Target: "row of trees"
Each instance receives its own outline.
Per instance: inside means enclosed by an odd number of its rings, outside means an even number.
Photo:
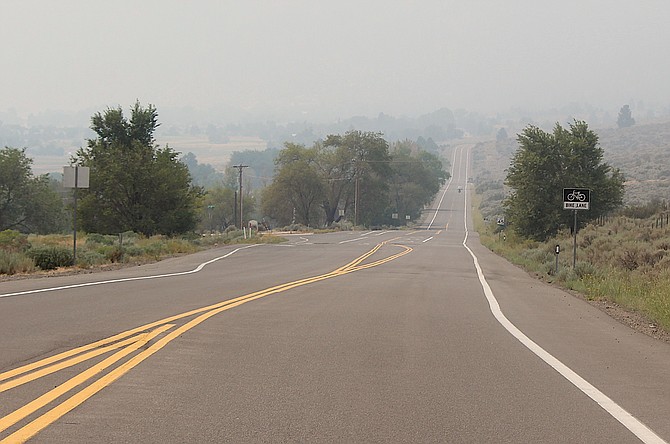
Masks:
[[[341,135],[331,135],[311,146],[287,143],[275,158],[275,177],[260,193],[260,213],[281,226],[296,223],[312,226],[330,226],[344,217],[359,225],[401,225],[407,216],[418,218],[424,205],[430,202],[448,177],[438,157],[408,140],[389,145],[380,133],[351,131]],[[127,119],[120,108],[94,114],[91,127],[96,134],[72,159],[73,163],[91,168],[89,189],[80,190],[80,227],[85,231],[106,234],[132,231],[148,235],[185,233],[196,228],[220,229],[235,222],[238,198],[244,198],[248,214],[254,209],[257,198],[248,193],[244,196],[236,196],[237,185],[233,175],[207,192],[193,183],[187,166],[171,148],[155,145],[154,133],[158,125],[156,108],[136,103]],[[547,239],[572,223],[572,214],[562,209],[562,189],[575,187],[592,189],[591,210],[580,215],[582,223],[605,215],[623,203],[624,175],[602,162],[603,150],[598,145],[598,137],[584,122],[576,121],[566,129],[557,124],[551,134],[529,125],[518,137],[518,148],[512,159],[505,184],[513,190],[504,203],[507,220],[520,235],[539,240]],[[25,149],[6,148],[0,151],[0,231],[8,229],[39,233],[62,231],[69,225],[62,199],[62,189],[46,176],[33,177]]]
[[[121,108],[108,109],[91,117],[91,129],[97,134],[71,158],[73,164],[90,168],[90,188],[78,190],[78,227],[87,232],[110,234],[131,231],[147,235],[184,233],[197,229],[221,229],[235,223],[239,199],[244,199],[246,215],[255,210],[280,225],[298,223],[310,226],[330,225],[344,216],[360,225],[403,224],[407,215],[416,220],[424,204],[430,201],[447,177],[437,156],[408,141],[389,146],[380,133],[352,131],[342,135],[332,135],[310,147],[288,142],[275,159],[276,173],[274,179],[254,197],[247,187],[245,196],[236,196],[237,184],[235,175],[229,174],[207,189],[194,185],[188,166],[198,166],[194,155],[178,158],[178,153],[167,146],[161,147],[156,144],[154,134],[159,125],[156,108],[136,103],[127,118]],[[62,202],[68,191],[47,176],[33,177],[31,170],[32,160],[26,156],[25,149],[6,148],[0,151],[0,230],[13,229],[24,232],[47,233],[67,230],[70,226],[69,213]],[[262,199],[262,207],[255,202]]]
[[[420,149],[410,142],[400,142],[390,147],[380,133],[351,131],[343,135],[332,135],[310,147],[302,145],[287,143],[276,159],[276,173],[273,181],[262,193],[262,211],[282,225],[298,223],[310,226],[329,226],[340,219],[343,215],[356,224],[368,226],[387,224],[397,225],[404,222],[406,214],[414,219],[419,216],[423,205],[428,204],[448,177],[436,155]]]
[[[91,128],[98,134],[96,138],[88,140],[87,147],[79,149],[72,159],[73,164],[90,167],[90,188],[79,190],[78,225],[84,231],[105,234],[133,231],[147,235],[184,233],[195,229],[199,217],[198,210],[204,190],[191,184],[191,178],[187,166],[178,160],[177,153],[168,147],[161,148],[155,144],[154,133],[158,126],[156,109],[152,106],[144,107],[136,103],[128,120],[119,107],[93,115]],[[25,150],[7,147],[0,151],[0,231],[11,229],[23,232],[40,234],[65,231],[71,227],[69,214],[63,202],[66,192],[61,185],[46,175],[34,176],[31,170],[32,160],[26,156]]]

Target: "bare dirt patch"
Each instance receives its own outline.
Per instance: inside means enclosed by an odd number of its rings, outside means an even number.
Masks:
[[[632,312],[625,309],[615,303],[607,301],[603,301],[587,300],[590,304],[598,308],[621,323],[626,325],[634,330],[659,340],[670,343],[670,333],[648,319],[640,313]]]

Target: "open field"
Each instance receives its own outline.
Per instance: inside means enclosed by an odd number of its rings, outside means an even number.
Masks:
[[[233,152],[238,151],[264,151],[267,147],[267,142],[257,137],[231,137],[224,143],[213,143],[208,140],[207,136],[163,136],[157,139],[157,143],[162,146],[167,145],[176,151],[185,154],[191,152],[196,155],[199,164],[209,164],[219,171],[223,171],[228,163]]]
[[[231,154],[236,151],[261,151],[267,149],[267,142],[257,137],[231,137],[224,143],[211,143],[205,134],[197,136],[162,136],[157,139],[157,144],[163,147],[167,145],[182,155],[191,152],[195,154],[199,163],[210,164],[219,171],[223,171],[230,159]],[[71,141],[65,141],[53,140],[53,146],[62,148],[62,154],[53,154],[47,155],[31,153],[30,148],[27,153],[33,160],[32,170],[35,175],[57,172],[62,173],[62,167],[70,164],[69,160],[72,154],[76,153],[80,146],[85,146],[85,140],[78,145],[72,145]],[[52,150],[56,153],[60,150]]]

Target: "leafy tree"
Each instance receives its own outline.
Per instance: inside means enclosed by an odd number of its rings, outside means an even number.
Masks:
[[[395,144],[391,153],[391,167],[392,173],[389,178],[390,196],[389,209],[386,213],[388,223],[396,224],[403,223],[407,214],[414,220],[418,218],[424,205],[430,203],[435,195],[448,178],[448,174],[443,169],[442,163],[437,156],[419,148],[409,141],[403,141]],[[399,220],[390,220],[389,216],[393,213],[398,213]]]
[[[276,159],[277,173],[272,184],[265,189],[262,201],[263,212],[284,225],[294,221],[307,226],[314,226],[320,224],[320,204],[322,200],[325,187],[315,167],[316,148],[308,149],[301,145],[286,142],[285,149],[281,151]]]
[[[230,225],[235,225],[235,197],[233,189],[224,187],[221,184],[207,190],[202,200],[200,214],[201,214],[199,227],[201,230],[218,231],[222,231]]]
[[[547,133],[532,125],[525,128],[518,138],[519,147],[513,157],[505,183],[512,188],[511,194],[504,202],[508,222],[512,223],[513,229],[520,235],[538,240],[545,240],[555,234],[561,227],[572,227],[572,213],[562,209],[562,188],[591,188],[590,210],[581,212],[579,220],[583,223],[606,214],[622,204],[624,191],[623,176],[619,171],[602,162],[603,150],[598,145],[598,136],[590,130],[585,122],[576,121],[566,130],[557,123],[552,133]]]
[[[246,177],[250,179],[250,187],[247,189],[258,189],[268,185],[271,180],[275,166],[275,159],[278,154],[279,150],[269,148],[262,151],[246,150],[248,151],[235,151],[231,154],[230,161],[230,165],[237,165],[242,164],[250,166],[244,172]],[[235,180],[237,184],[237,175],[235,175]]]
[[[623,128],[628,127],[635,125],[635,120],[632,115],[629,105],[624,105],[620,110],[618,115],[617,124],[619,128]]]
[[[503,127],[502,127],[497,131],[496,136],[496,142],[506,142],[508,139],[508,134],[505,128]]]
[[[50,181],[47,175],[33,177],[31,166],[33,160],[26,156],[25,149],[19,149],[6,147],[0,151],[0,231],[11,229],[26,233],[34,233],[43,234],[63,230],[64,211],[62,201],[59,195],[52,189]]]
[[[428,138],[427,140],[420,136],[419,136],[416,142],[419,148],[423,149],[423,150],[436,153],[440,151],[440,147],[436,144],[432,138]]]
[[[397,212],[418,217],[424,204],[431,201],[447,177],[437,156],[422,149],[412,142],[407,142],[390,153],[388,144],[379,133],[353,131],[340,135],[329,135],[324,142],[317,142],[310,148],[288,142],[276,158],[276,173],[273,183],[263,191],[263,212],[284,225],[293,221],[307,225],[332,224],[343,210],[350,221],[354,221],[356,209],[359,224],[367,226],[394,223],[391,218],[392,213]]]
[[[223,179],[223,173],[219,172],[210,164],[202,164],[198,163],[195,153],[190,152],[180,158],[180,162],[184,163],[187,167],[192,178],[193,183],[204,188],[210,188],[220,184]]]
[[[390,159],[388,143],[384,140],[381,133],[354,131],[350,131],[342,135],[329,135],[320,148],[321,152],[319,158],[320,173],[328,183],[322,205],[326,219],[326,225],[330,225],[335,219],[340,208],[350,212],[356,207],[355,200],[358,196],[358,222],[367,225],[379,223],[388,198],[388,188],[386,179],[390,174]],[[356,193],[356,183],[358,183],[358,193]]]
[[[191,179],[187,166],[178,160],[178,154],[169,147],[161,148],[155,144],[154,133],[158,125],[156,108],[151,105],[145,108],[138,103],[132,108],[130,120],[125,117],[121,108],[109,109],[92,117],[92,128],[99,137],[88,140],[88,147],[79,149],[74,160],[81,165],[90,167],[90,188],[82,191],[80,207],[81,226],[85,231],[111,234],[130,230],[148,235],[184,233],[195,228],[197,221],[196,204],[202,192],[201,188],[190,185]]]

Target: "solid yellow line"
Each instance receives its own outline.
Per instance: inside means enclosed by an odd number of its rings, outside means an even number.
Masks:
[[[341,272],[342,271],[347,271],[350,269],[355,268],[366,259],[373,255],[376,252],[383,246],[396,240],[401,237],[396,237],[391,239],[390,239],[379,244],[374,248],[367,253],[361,256],[357,259],[346,266],[341,268],[335,271]]]
[[[0,374],[0,381],[5,380],[23,374],[50,364],[98,347],[109,344],[137,333],[139,333],[160,325],[167,323],[208,310],[211,307],[204,307],[147,324],[83,346],[75,348],[70,350],[44,359]]]
[[[111,351],[125,346],[139,340],[143,340],[146,334],[134,336],[123,341],[118,342],[108,346],[99,348],[92,351],[58,363],[53,365],[15,379],[0,385],[0,393],[40,378],[66,368],[80,363]]]
[[[65,359],[101,346],[103,346],[128,337],[134,334],[142,332],[166,323],[172,322],[210,310],[227,305],[254,295],[274,289],[278,289],[290,284],[280,284],[280,285],[254,293],[196,309],[147,324],[83,346],[52,356],[0,374],[0,381],[6,380]],[[380,249],[383,244],[382,243],[345,265],[332,272],[337,273],[357,265]]]
[[[169,324],[158,328],[149,333],[141,340],[137,341],[65,382],[20,408],[0,419],[0,432],[4,430],[58,398],[72,389],[86,381],[131,353],[135,351],[163,332],[175,326]],[[11,442],[24,442],[13,438],[14,434],[4,439],[0,443]]]
[[[363,269],[371,268],[389,262],[407,254],[414,250],[409,247],[402,245],[397,245],[406,249],[401,252],[383,259],[367,264],[359,266],[350,271],[355,271]]]
[[[0,381],[12,378],[17,376],[62,360],[81,353],[122,339],[134,334],[148,330],[155,327],[187,317],[224,306],[264,292],[282,288],[293,283],[286,283],[274,287],[214,304],[196,309],[144,325],[92,343],[41,360],[0,374]],[[296,282],[300,282],[312,278],[307,278]]]
[[[0,374],[0,381],[6,380],[19,375],[67,358],[92,349],[124,338],[135,333],[146,330],[147,329],[138,328],[104,339],[79,347],[67,351],[21,367],[1,373]]]
[[[345,265],[339,268],[334,271],[336,273],[347,270],[357,265],[372,255],[376,252],[381,248],[383,244],[378,244],[371,250],[362,255]]]
[[[380,249],[389,240],[377,246],[350,263],[332,272],[280,285],[206,307],[161,320],[114,336],[114,338],[158,325],[168,320],[179,319],[190,315],[207,311],[164,337],[144,351],[138,354],[71,397],[1,441],[0,444],[12,442],[24,442],[110,384],[165,346],[175,338],[213,316],[219,313],[257,299],[294,288],[382,264],[411,252],[412,248],[401,246],[407,250],[400,253],[364,266],[357,265]],[[152,338],[173,326],[166,325],[155,330],[143,341],[139,341],[73,378],[65,383],[5,417],[0,419],[0,431],[4,430],[88,379],[143,345]]]
[[[46,413],[31,422],[8,437],[0,442],[0,444],[7,442],[24,442],[85,401],[95,394],[109,385],[153,354],[161,349],[180,335],[193,328],[207,319],[219,313],[263,297],[297,287],[356,271],[356,269],[351,269],[339,273],[333,272],[272,288],[258,294],[253,293],[244,299],[209,311],[201,315],[178,328],[161,339],[144,351],[138,354],[125,363],[110,372]],[[0,431],[5,429],[0,427]],[[19,409],[15,413],[23,409]]]

